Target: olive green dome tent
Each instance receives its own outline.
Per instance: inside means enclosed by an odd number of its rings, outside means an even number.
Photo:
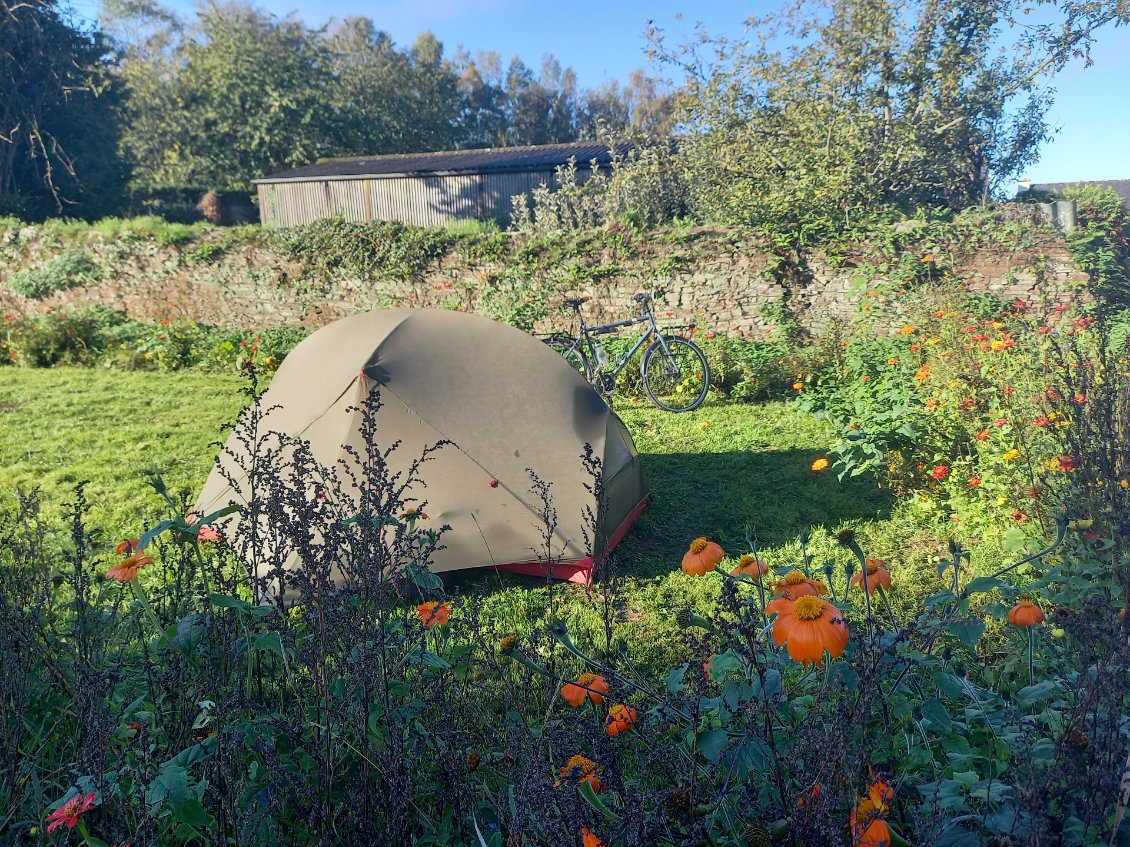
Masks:
[[[429,526],[450,525],[430,563],[434,572],[492,566],[532,574],[547,574],[542,501],[531,491],[530,469],[551,486],[550,495],[558,518],[551,545],[554,577],[588,583],[593,566],[593,548],[607,551],[617,544],[644,508],[648,495],[631,435],[596,391],[559,355],[528,333],[484,317],[451,311],[398,309],[359,314],[335,322],[311,334],[288,355],[259,403],[265,415],[259,428],[308,441],[313,458],[323,467],[357,471],[367,451],[361,408],[373,390],[381,392],[375,439],[382,450],[399,441],[388,461],[403,470],[427,448],[445,439],[452,443],[433,453],[420,470]],[[257,448],[237,431],[228,441],[197,500],[196,510],[204,515],[233,503],[246,504],[251,496],[246,470]],[[600,514],[581,458],[587,444],[601,461],[605,508],[594,544],[586,544],[586,514]],[[237,514],[219,526],[231,539],[240,519]]]

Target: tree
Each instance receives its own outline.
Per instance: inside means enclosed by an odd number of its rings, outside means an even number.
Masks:
[[[330,66],[333,77],[331,92],[334,120],[332,148],[335,155],[371,155],[405,150],[416,124],[408,82],[413,73],[410,57],[396,48],[389,34],[377,30],[370,18],[346,18],[329,36]]]
[[[572,69],[562,71],[560,65],[552,55],[547,55],[543,60],[540,78],[535,78],[531,70],[516,56],[512,59],[506,76],[507,122],[507,143],[513,145],[534,145],[571,142],[577,139],[576,79]]]
[[[748,22],[756,41],[716,42],[704,35],[700,45],[672,51],[653,30],[654,55],[687,74],[682,94],[689,134],[680,148],[699,215],[732,222],[793,221],[799,226],[836,227],[884,209],[959,208],[980,201],[1033,160],[1049,129],[1044,120],[1049,94],[1039,86],[1048,63],[1030,44],[1015,43],[1002,52],[998,46],[1014,6],[1012,0],[917,0],[909,5],[888,0],[830,0]],[[703,59],[701,45],[714,53]]]
[[[595,137],[604,130],[619,134],[633,134],[652,140],[662,140],[669,137],[674,127],[676,94],[665,84],[641,68],[630,72],[626,86],[615,80],[607,80],[599,88],[586,91],[580,117],[581,134],[585,137]]]
[[[82,31],[65,18],[53,0],[0,0],[0,213],[16,213],[34,217],[63,212],[86,216],[112,211],[127,173],[117,155],[119,90],[110,71],[108,44],[98,31]]]
[[[502,146],[506,145],[507,133],[506,93],[502,83],[501,60],[499,54],[492,52],[477,52],[473,57],[461,48],[452,59],[452,66],[458,77],[458,88],[461,98],[461,109],[458,134],[460,146],[471,148]]]
[[[243,188],[254,178],[285,168],[307,164],[328,151],[332,114],[328,49],[319,35],[294,18],[279,19],[249,4],[212,2],[200,8],[193,26],[180,31],[170,26],[159,40],[160,50],[148,45],[125,50],[123,74],[130,88],[124,146],[134,160],[139,181],[160,185],[206,185],[217,188]]]

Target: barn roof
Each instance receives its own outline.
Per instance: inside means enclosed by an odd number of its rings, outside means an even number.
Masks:
[[[577,143],[448,151],[428,153],[384,155],[323,160],[308,166],[271,175],[253,182],[266,183],[435,175],[472,174],[502,172],[551,170],[575,158],[580,167],[594,160],[603,165],[610,164],[612,146],[604,143],[578,142]],[[615,146],[622,154],[632,147],[628,143]]]
[[[1110,188],[1121,197],[1125,206],[1130,210],[1130,178],[1121,180],[1093,180],[1073,182],[1064,182],[1032,184],[1030,190],[1052,193],[1058,193],[1067,188],[1077,186],[1101,186]]]

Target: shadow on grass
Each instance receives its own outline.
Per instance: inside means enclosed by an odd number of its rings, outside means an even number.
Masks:
[[[705,535],[736,555],[746,551],[746,534],[751,533],[762,548],[774,547],[795,540],[804,529],[820,525],[834,527],[848,521],[882,520],[889,517],[895,501],[891,492],[879,489],[870,474],[838,482],[834,471],[813,472],[810,465],[821,454],[811,450],[745,451],[713,453],[642,454],[641,458],[653,502],[617,550],[623,573],[638,577],[656,576],[671,571],[695,536]]]
[[[752,534],[761,548],[777,547],[796,540],[803,530],[821,525],[832,529],[846,522],[881,520],[890,517],[895,497],[888,491],[878,488],[871,474],[838,481],[833,471],[812,472],[811,463],[822,454],[812,450],[744,451],[734,452],[641,454],[645,477],[653,500],[616,550],[617,565],[622,575],[645,579],[663,576],[676,569],[690,541],[702,534],[718,542],[734,557],[746,551],[746,533]],[[545,578],[469,570],[443,574],[447,587],[466,591],[545,586]]]

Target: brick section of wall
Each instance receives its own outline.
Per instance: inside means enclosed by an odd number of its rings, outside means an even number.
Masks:
[[[283,325],[317,327],[358,311],[392,307],[435,307],[485,311],[485,299],[507,279],[505,262],[474,264],[452,255],[423,278],[407,281],[312,278],[300,265],[257,243],[229,248],[213,260],[192,262],[186,249],[143,241],[105,244],[94,234],[82,248],[109,272],[97,283],[65,290],[40,300],[23,299],[9,292],[3,282],[12,273],[50,257],[57,249],[41,243],[34,228],[8,232],[6,243],[0,244],[0,314],[22,314],[83,304],[102,304],[143,320],[182,319],[236,327]],[[585,314],[591,323],[632,314],[631,293],[663,282],[656,277],[657,258],[683,259],[666,265],[683,267],[672,275],[667,298],[656,306],[663,323],[698,323],[716,331],[757,339],[772,337],[778,330],[765,311],[783,302],[797,322],[816,336],[832,321],[851,319],[858,314],[860,298],[881,279],[861,255],[833,260],[819,253],[808,257],[800,273],[786,274],[753,235],[732,230],[704,230],[684,242],[648,241],[637,260],[618,260],[619,275],[590,283],[564,284],[553,268],[538,272],[538,289],[552,302],[565,293],[591,295]],[[1049,235],[1022,249],[974,252],[953,259],[952,276],[965,280],[965,288],[1046,306],[1086,299],[1087,275],[1075,269],[1065,242]],[[543,330],[568,323],[568,315],[551,308],[554,317],[538,325]],[[941,256],[933,266],[940,277],[947,267]]]

